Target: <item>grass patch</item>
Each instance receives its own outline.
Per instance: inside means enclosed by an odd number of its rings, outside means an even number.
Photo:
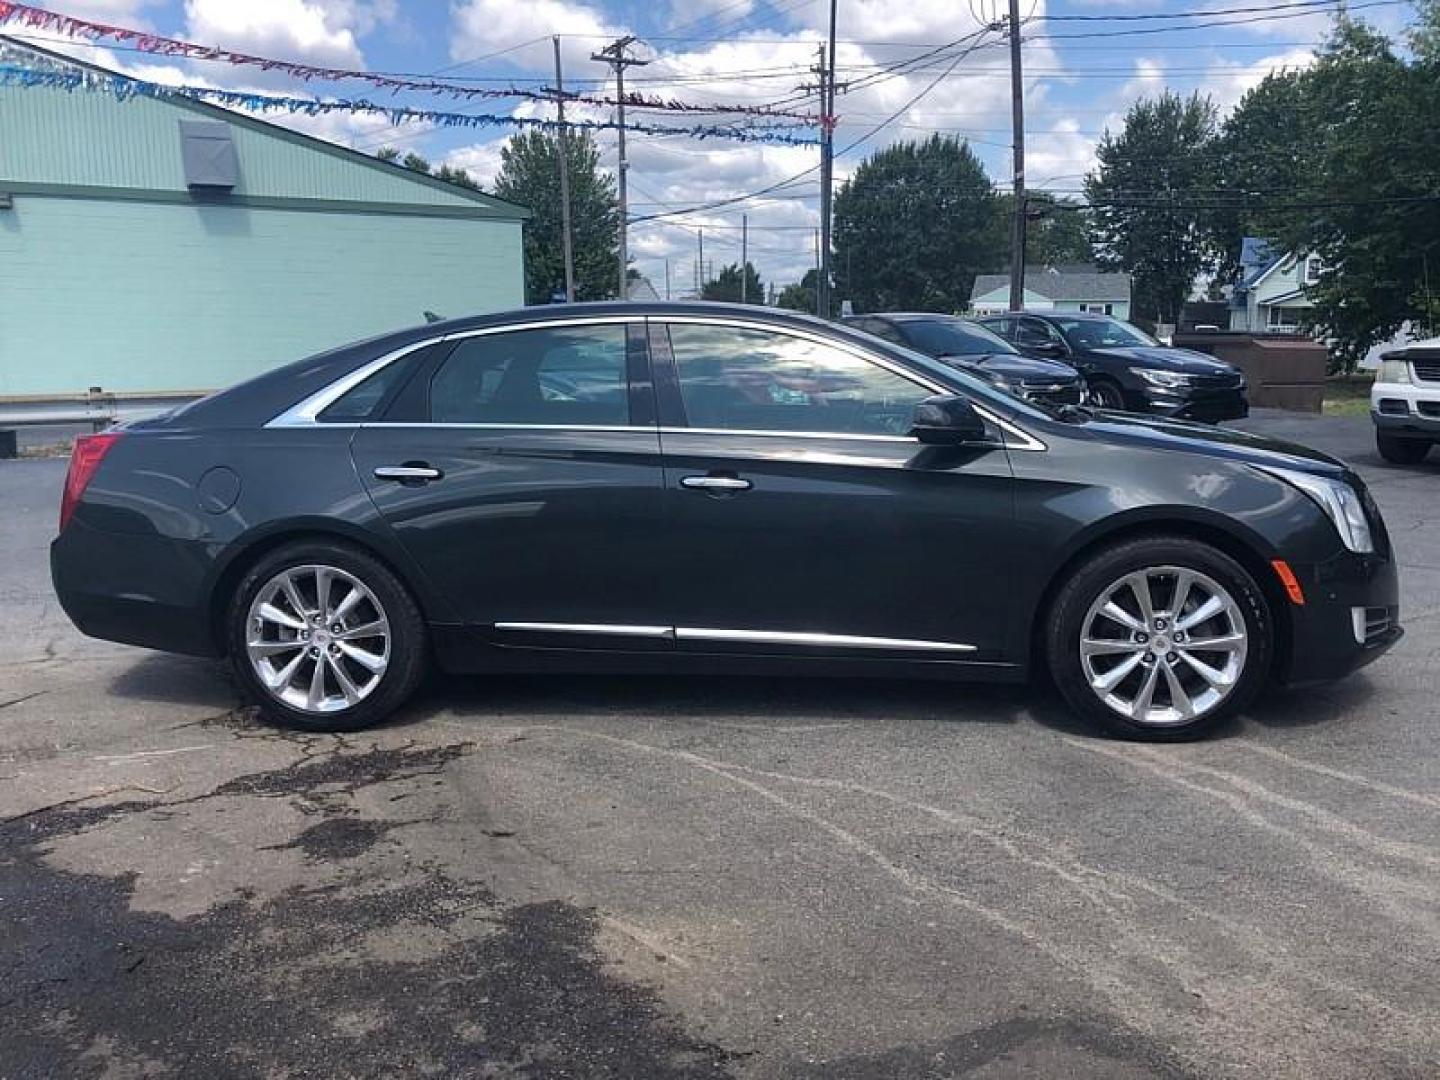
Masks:
[[[1347,375],[1327,378],[1321,410],[1325,415],[1348,416],[1368,415],[1370,410],[1369,401],[1373,375],[1367,374]]]

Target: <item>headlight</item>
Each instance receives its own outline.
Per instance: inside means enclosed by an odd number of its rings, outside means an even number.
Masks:
[[[1373,537],[1358,492],[1346,482],[1308,473],[1270,466],[1255,466],[1260,470],[1287,482],[1312,498],[1333,522],[1345,546],[1355,553],[1370,553],[1374,551]]]
[[[1194,377],[1187,373],[1169,371],[1146,368],[1129,368],[1131,373],[1153,386],[1170,389],[1182,388],[1190,386]]]
[[[1411,379],[1408,361],[1396,359],[1381,360],[1377,374],[1376,381],[1380,383],[1388,383],[1411,384]]]

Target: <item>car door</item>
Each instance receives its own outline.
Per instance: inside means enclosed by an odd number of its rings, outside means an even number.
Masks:
[[[1007,595],[1014,572],[1007,539],[1013,526],[1011,468],[1004,446],[927,447],[909,435],[914,405],[944,388],[854,343],[818,332],[698,316],[652,320],[650,332],[660,406],[666,478],[667,591],[680,650],[992,661],[1001,658],[1009,616]]]
[[[669,633],[653,568],[661,522],[663,483],[643,319],[593,318],[489,329],[449,339],[391,406],[383,421],[361,425],[352,444],[355,465],[371,497],[400,540],[466,623],[501,643],[587,647],[668,647]]]

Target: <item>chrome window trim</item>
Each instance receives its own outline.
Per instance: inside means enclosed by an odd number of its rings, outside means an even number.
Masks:
[[[868,636],[806,632],[762,631],[710,628],[677,627],[674,634],[678,640],[814,646],[821,647],[866,648],[918,651],[975,652],[976,646],[964,643]]]
[[[322,427],[340,428],[366,426],[358,422],[342,422],[327,424],[318,419],[319,414],[357,385],[394,362],[413,352],[436,344],[501,333],[569,326],[644,323],[645,315],[601,315],[561,319],[537,320],[439,334],[405,345],[363,365],[275,416],[266,424],[265,428]],[[574,428],[572,425],[552,425],[556,427]],[[426,424],[425,426],[463,426]]]
[[[270,419],[265,428],[332,427],[338,429],[364,427],[453,428],[457,429],[606,431],[711,434],[920,443],[914,437],[840,432],[796,432],[694,428],[660,428],[653,426],[472,423],[319,421],[319,414],[364,380],[413,352],[440,343],[490,335],[556,327],[645,323],[651,320],[676,323],[729,326],[785,334],[835,348],[875,364],[935,394],[948,392],[947,388],[848,341],[832,338],[815,331],[742,318],[684,314],[647,314],[603,315],[529,321],[440,334],[407,344],[361,366]],[[1003,439],[1006,449],[1044,452],[1046,444],[1011,421],[1005,420],[983,405],[972,403],[977,412],[1011,438]]]
[[[954,392],[941,384],[929,380],[908,368],[846,340],[828,337],[816,331],[743,318],[686,314],[651,314],[650,319],[667,323],[731,326],[792,336],[838,349],[878,366],[935,394]],[[779,431],[688,428],[661,428],[662,432],[678,433],[683,432],[824,438],[846,438],[920,442],[910,436],[895,436],[848,433],[807,432],[797,433]],[[1043,451],[1048,448],[1045,443],[1011,421],[1006,420],[971,400],[972,405],[980,415],[1017,441],[1003,440],[1005,448],[1024,451]]]

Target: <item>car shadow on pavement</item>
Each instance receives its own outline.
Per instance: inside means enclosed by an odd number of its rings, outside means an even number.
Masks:
[[[1026,703],[1024,687],[885,679],[844,679],[670,675],[620,676],[596,675],[546,675],[454,676],[436,675],[416,703],[418,712],[438,709],[460,716],[489,715],[499,717],[552,716],[558,713],[574,714],[740,720],[888,720],[909,718],[982,723],[1015,723],[1025,718]]]
[[[437,673],[384,727],[403,728],[443,715],[522,722],[556,715],[745,722],[927,721],[963,724],[1035,724],[1071,737],[1104,739],[1110,737],[1072,711],[1048,682],[1026,685],[914,680],[695,676],[528,675],[456,676]],[[215,660],[149,653],[113,678],[108,691],[127,700],[234,710],[245,704],[225,664]],[[1376,688],[1364,672],[1338,683],[1305,689],[1271,688],[1241,718],[1223,724],[1207,738],[1226,739],[1244,735],[1250,722],[1271,729],[1343,724],[1365,719]]]
[[[219,660],[159,653],[147,653],[134,664],[118,673],[110,682],[109,692],[125,699],[158,703],[201,706],[219,709],[234,708],[241,704],[241,698],[226,665]]]

